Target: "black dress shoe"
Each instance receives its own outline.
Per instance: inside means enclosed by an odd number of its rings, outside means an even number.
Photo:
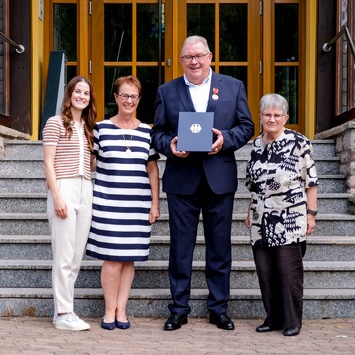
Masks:
[[[276,330],[281,330],[282,328],[283,327],[268,325],[263,324],[261,325],[256,328],[256,332],[264,333],[265,332],[270,332]]]
[[[284,333],[283,331],[284,336],[297,336],[300,332],[300,328],[298,327],[294,327],[296,328],[288,328],[284,329]]]
[[[217,325],[218,328],[226,330],[233,330],[235,329],[233,321],[225,314],[220,314],[210,313],[209,320],[210,323],[213,324]]]
[[[174,313],[170,315],[170,316],[167,320],[164,325],[164,330],[168,330],[167,331],[171,330],[175,330],[180,329],[182,325],[187,324],[188,320],[187,314]]]

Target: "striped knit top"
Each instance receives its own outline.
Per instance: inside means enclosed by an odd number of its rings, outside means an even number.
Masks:
[[[84,131],[84,122],[81,127],[73,122],[73,133],[71,137],[66,136],[66,132],[63,123],[62,117],[59,114],[48,119],[42,133],[43,137],[43,145],[51,145],[56,146],[56,151],[54,165],[55,173],[57,179],[72,178],[82,176],[86,179],[91,180],[90,157],[90,152],[87,140]]]

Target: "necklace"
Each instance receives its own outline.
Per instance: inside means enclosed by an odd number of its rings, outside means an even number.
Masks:
[[[131,153],[132,152],[130,148],[131,148],[131,142],[130,145],[128,145],[124,134],[122,134],[122,135],[124,139],[127,150],[126,148],[126,155],[130,155]],[[133,135],[131,135],[130,141],[132,141]]]

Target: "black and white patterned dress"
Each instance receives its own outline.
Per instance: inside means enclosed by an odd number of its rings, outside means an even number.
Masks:
[[[247,180],[246,184],[251,193],[251,207],[250,211],[251,231],[251,244],[254,245],[277,246],[301,242],[306,239],[307,223],[307,202],[306,189],[319,184],[312,154],[312,147],[310,141],[303,135],[295,131],[287,129],[274,141],[265,145],[261,135],[254,140],[251,156],[247,168]]]
[[[94,152],[97,157],[97,167],[94,187],[92,223],[86,250],[87,255],[103,260],[116,261],[144,261],[148,259],[149,251],[151,228],[149,221],[149,213],[151,206],[151,190],[146,167],[148,161],[155,160],[160,157],[151,146],[150,126],[141,122],[137,129],[120,129],[108,119],[97,123],[94,132]]]

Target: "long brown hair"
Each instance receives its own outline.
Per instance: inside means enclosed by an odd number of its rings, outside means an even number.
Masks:
[[[71,111],[71,100],[72,94],[78,82],[83,82],[89,85],[90,91],[90,101],[88,105],[82,112],[81,118],[83,119],[85,123],[84,127],[85,133],[88,143],[90,150],[94,149],[93,148],[93,131],[96,121],[97,112],[96,109],[96,99],[92,84],[90,80],[85,77],[81,76],[76,76],[70,80],[66,87],[63,100],[61,111],[61,115],[63,119],[63,124],[65,128],[67,134],[70,138],[73,133],[72,127],[73,119]]]

